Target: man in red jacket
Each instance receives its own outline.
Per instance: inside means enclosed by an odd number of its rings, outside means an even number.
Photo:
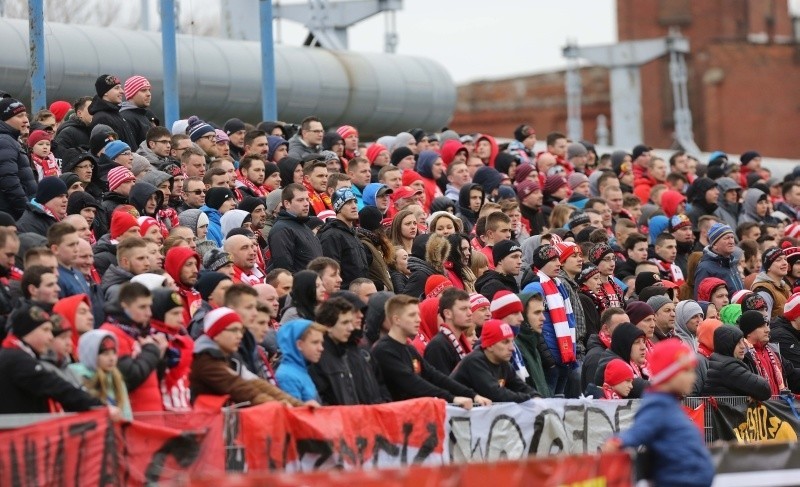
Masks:
[[[187,247],[173,247],[167,253],[165,258],[164,267],[166,271],[174,280],[178,287],[178,292],[183,301],[184,313],[184,323],[190,323],[192,317],[201,304],[202,298],[199,292],[193,289],[196,283],[198,278],[200,258],[196,252]]]

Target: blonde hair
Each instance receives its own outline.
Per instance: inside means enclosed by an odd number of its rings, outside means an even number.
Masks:
[[[117,404],[115,405],[121,409],[127,407],[127,390],[121,374],[117,367],[107,372],[98,367],[94,377],[84,381],[87,388],[91,395],[97,398],[104,404],[108,404],[109,392],[112,392]],[[111,375],[112,391],[109,391],[108,384],[107,375]]]
[[[576,208],[570,205],[564,204],[556,204],[553,209],[550,216],[549,220],[550,228],[562,228],[569,221],[570,217]]]
[[[477,280],[487,268],[488,269],[489,264],[488,259],[483,252],[472,252],[471,259],[470,267]],[[479,271],[483,270],[483,272]]]

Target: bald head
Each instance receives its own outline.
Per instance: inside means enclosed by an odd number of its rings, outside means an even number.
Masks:
[[[82,216],[78,214],[73,214],[65,217],[62,221],[66,222],[72,225],[77,231],[79,238],[88,242],[91,238],[91,230],[89,225],[86,219]]]
[[[234,265],[242,269],[251,269],[255,264],[257,256],[255,243],[249,238],[243,235],[235,235],[226,239],[224,245],[224,250],[230,254]]]
[[[258,293],[258,297],[259,301],[265,302],[269,307],[271,311],[270,316],[271,318],[275,318],[278,316],[279,308],[280,307],[278,294],[276,288],[269,284],[263,283],[252,286]]]
[[[249,238],[243,235],[234,235],[225,239],[224,246],[224,250],[229,253],[233,253],[234,250],[239,248],[247,243],[252,242]]]

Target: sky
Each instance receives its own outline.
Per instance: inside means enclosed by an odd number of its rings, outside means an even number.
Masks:
[[[443,65],[457,84],[483,79],[493,79],[560,69],[566,65],[560,51],[569,39],[581,45],[606,44],[616,42],[616,0],[403,0],[403,9],[395,15],[399,40],[397,53],[430,58]],[[355,25],[349,32],[350,50],[365,52],[383,52],[385,16],[381,14]],[[289,45],[301,45],[308,31],[299,24],[284,20],[275,29],[276,37],[279,30],[282,43]],[[214,18],[215,13],[206,0],[181,0],[181,17],[193,15],[197,18]],[[305,3],[296,1],[287,1],[282,4]]]

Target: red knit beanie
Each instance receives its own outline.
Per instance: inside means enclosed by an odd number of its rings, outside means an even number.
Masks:
[[[115,240],[124,233],[133,227],[138,227],[137,218],[125,211],[114,211],[112,214],[110,229],[110,237]]]
[[[486,349],[499,342],[505,339],[514,337],[513,331],[511,326],[501,320],[495,319],[485,321],[481,333],[481,348]]]
[[[651,374],[649,380],[651,384],[655,386],[667,382],[677,374],[683,370],[694,368],[696,364],[696,356],[694,352],[680,340],[676,338],[671,338],[659,342],[654,345],[648,358],[648,364]]]
[[[440,296],[443,291],[449,287],[453,286],[452,282],[445,276],[439,274],[435,274],[428,277],[425,286],[425,294],[427,298],[434,298]]]
[[[229,326],[234,323],[239,322],[241,323],[241,318],[235,311],[227,307],[219,307],[207,313],[203,321],[204,333],[212,339],[221,333]]]
[[[604,383],[613,386],[617,385],[627,380],[633,380],[633,372],[629,364],[625,363],[622,359],[612,359],[607,365],[604,374]]]

